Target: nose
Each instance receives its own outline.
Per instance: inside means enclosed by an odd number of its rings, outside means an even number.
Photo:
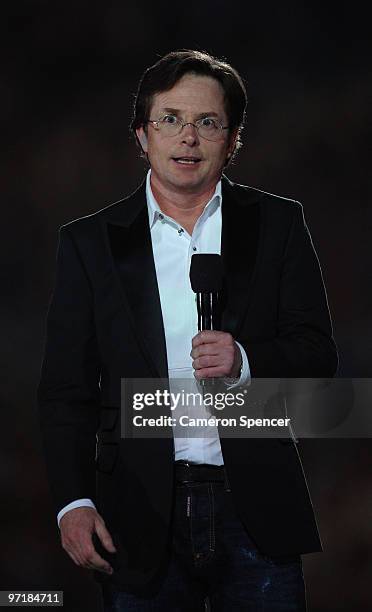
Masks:
[[[182,138],[182,141],[190,146],[199,142],[199,136],[196,127],[191,123],[186,123],[183,127],[181,134]]]

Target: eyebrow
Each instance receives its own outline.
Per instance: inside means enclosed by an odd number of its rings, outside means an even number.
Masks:
[[[209,117],[217,117],[218,119],[219,115],[216,112],[212,111],[208,112],[205,112],[199,113],[195,116],[198,118]],[[178,115],[182,112],[178,109],[167,107],[160,109],[160,112],[171,113],[177,115]]]

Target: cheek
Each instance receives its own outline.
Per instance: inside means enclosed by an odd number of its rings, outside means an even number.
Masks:
[[[211,159],[213,165],[215,166],[219,166],[224,165],[227,154],[227,150],[225,146],[221,147],[220,147],[214,151],[214,153]]]
[[[154,150],[154,159],[158,161],[159,163],[162,162],[166,161],[169,157],[169,151],[167,146],[163,145],[161,146],[157,146]]]
[[[152,146],[154,147],[149,147],[148,156],[150,160],[152,166],[157,167],[158,167],[164,163],[164,155],[162,151],[159,147],[156,147]]]

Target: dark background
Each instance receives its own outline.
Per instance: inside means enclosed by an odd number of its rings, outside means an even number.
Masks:
[[[98,590],[89,573],[75,567],[60,547],[41,454],[35,395],[43,349],[44,321],[53,279],[57,231],[60,224],[103,207],[135,189],[146,170],[128,131],[134,92],[142,71],[169,50],[184,47],[204,49],[226,59],[240,71],[246,83],[250,100],[242,148],[234,166],[226,172],[231,179],[302,201],[323,270],[340,356],[340,376],[371,377],[372,307],[371,260],[372,218],[367,181],[368,112],[371,105],[369,22],[356,3],[318,6],[312,3],[264,3],[253,6],[246,2],[190,1],[183,4],[97,3],[30,0],[3,4],[1,17],[2,67],[0,79],[2,222],[1,340],[5,350],[2,368],[1,519],[0,589],[64,589],[66,610],[99,610]],[[372,476],[371,442],[360,440],[302,440],[302,454],[326,552],[304,557],[310,612],[371,610]]]

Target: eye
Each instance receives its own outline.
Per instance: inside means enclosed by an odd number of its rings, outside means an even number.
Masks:
[[[208,117],[203,117],[205,118],[200,119],[198,123],[199,123],[201,127],[213,130],[214,129],[217,127],[216,123],[212,118]]]
[[[169,114],[167,115],[166,115],[161,118],[161,122],[164,123],[172,125],[176,124],[177,122],[178,121],[176,116],[174,115]]]

